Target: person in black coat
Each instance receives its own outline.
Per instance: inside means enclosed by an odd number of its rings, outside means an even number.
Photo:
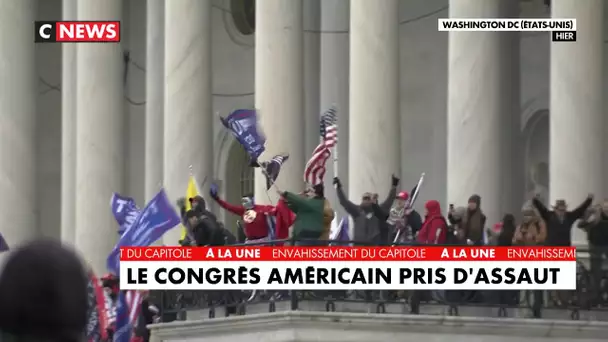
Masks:
[[[182,216],[182,220],[184,225],[188,231],[188,235],[184,239],[179,241],[179,244],[183,246],[204,246],[208,245],[213,246],[222,246],[226,244],[226,235],[223,228],[219,223],[216,216],[206,208],[206,203],[200,195],[189,199],[192,209],[185,211],[185,198],[179,198],[178,203]]]
[[[232,232],[225,228],[224,224],[222,222],[218,222],[218,224],[224,237],[225,245],[233,245],[237,243],[237,239],[235,235]]]
[[[188,219],[191,226],[190,235],[191,236],[184,240],[189,240],[190,245],[201,246],[223,246],[226,244],[225,235],[222,228],[215,219],[215,216],[212,217],[204,215],[200,216],[193,210],[189,210],[187,214]]]
[[[516,224],[514,215],[510,214],[506,214],[503,218],[502,223],[502,227],[500,232],[497,237],[496,242],[497,246],[506,247],[511,247],[513,244],[513,238],[515,234],[516,228]],[[518,304],[519,298],[519,290],[497,290],[498,298],[498,304],[504,307],[509,306],[514,306]]]
[[[591,291],[593,292],[595,304],[601,304],[605,300],[601,297],[602,293],[602,282],[604,274],[604,257],[608,258],[608,200],[604,200],[601,205],[596,205],[588,209],[584,217],[578,222],[578,227],[586,231],[589,244],[590,266],[592,286]]]
[[[547,236],[545,245],[550,246],[571,246],[571,231],[573,223],[584,216],[586,211],[592,203],[593,199],[593,195],[589,194],[584,202],[580,206],[573,210],[569,211],[565,200],[557,200],[553,210],[548,210],[539,199],[537,195],[532,201],[535,208],[539,211],[540,215],[547,225]]]

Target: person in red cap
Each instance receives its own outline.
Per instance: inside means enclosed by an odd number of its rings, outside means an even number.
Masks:
[[[398,242],[409,242],[414,240],[422,226],[422,221],[421,217],[417,211],[410,207],[409,196],[408,192],[402,191],[397,196],[388,214],[387,223],[389,227],[389,241],[391,242],[395,241],[397,234],[399,234]]]

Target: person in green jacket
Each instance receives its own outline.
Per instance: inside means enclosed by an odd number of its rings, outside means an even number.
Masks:
[[[299,242],[298,245],[314,245],[319,243],[313,240],[327,239],[327,221],[331,222],[333,218],[333,211],[324,196],[324,188],[323,184],[319,184],[310,189],[308,189],[302,194],[296,194],[287,191],[279,193],[285,200],[288,206],[296,215],[293,227],[293,238],[297,240],[300,239],[309,240]],[[331,214],[331,218],[325,217],[326,212]]]

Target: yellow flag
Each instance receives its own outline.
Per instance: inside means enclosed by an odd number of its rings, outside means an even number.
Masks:
[[[192,198],[200,195],[199,191],[198,186],[194,177],[194,176],[190,175],[186,191],[186,201],[185,205],[186,211],[192,209],[190,201],[190,198]],[[187,235],[187,231],[185,227],[182,227],[182,230],[181,239],[185,239]]]

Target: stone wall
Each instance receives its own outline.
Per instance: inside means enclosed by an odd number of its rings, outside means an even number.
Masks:
[[[291,311],[221,318],[211,320],[183,321],[152,325],[152,341],[209,342],[306,342],[319,341],[330,342],[387,341],[418,342],[422,341],[437,342],[448,340],[452,342],[512,342],[524,340],[528,342],[566,342],[578,340],[590,342],[604,341],[608,331],[608,322],[540,320],[507,318],[459,317],[420,315],[341,313]]]

